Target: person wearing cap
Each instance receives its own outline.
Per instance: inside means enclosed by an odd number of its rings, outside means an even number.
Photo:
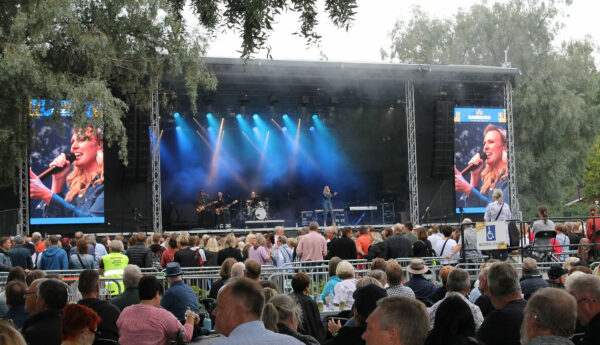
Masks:
[[[547,273],[548,277],[548,283],[550,287],[565,289],[565,283],[568,272],[568,270],[563,268],[559,265],[553,265]]]
[[[417,258],[412,258],[408,267],[407,266],[407,270],[411,275],[411,279],[404,286],[411,288],[415,294],[415,297],[420,300],[424,300],[431,301],[431,297],[436,290],[435,285],[424,277],[424,274],[428,272],[428,268],[425,264],[423,259]]]
[[[175,262],[172,262],[167,264],[165,275],[170,287],[166,290],[160,303],[161,307],[171,312],[177,319],[183,323],[185,322],[185,313],[188,306],[192,312],[198,314],[199,312],[198,300],[193,290],[183,282],[183,272],[179,263]]]
[[[322,343],[324,345],[348,345],[359,344],[364,345],[365,341],[361,338],[366,329],[367,324],[366,320],[377,306],[377,301],[383,298],[387,297],[387,292],[382,288],[374,284],[370,284],[354,291],[353,295],[354,301],[353,316],[354,314],[354,326],[350,327],[346,326],[341,327],[341,323],[330,320],[328,324],[329,331],[335,336]]]

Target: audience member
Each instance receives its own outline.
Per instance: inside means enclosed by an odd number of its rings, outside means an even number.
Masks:
[[[61,331],[62,345],[90,345],[95,343],[95,336],[99,329],[100,316],[95,311],[90,308],[83,305],[75,304],[69,304],[64,308],[60,322],[61,324]]]
[[[524,258],[522,266],[522,277],[520,281],[521,290],[524,296],[525,300],[527,300],[539,289],[544,288],[549,286],[547,282],[543,278],[541,274],[539,273],[536,260],[532,258]]]
[[[360,226],[359,229],[359,236],[355,241],[357,253],[357,258],[359,259],[363,259],[365,255],[367,255],[369,248],[371,245],[371,238],[368,232],[368,229],[364,226]]]
[[[257,282],[260,280],[261,270],[261,266],[259,262],[255,260],[251,259],[247,259],[244,263],[245,267],[244,268],[244,276],[249,279],[253,280]]]
[[[275,330],[271,329],[272,331],[290,336],[298,340],[306,345],[319,345],[320,343],[312,336],[299,333],[298,327],[302,319],[302,308],[288,295],[281,294],[283,295],[277,295],[269,299],[264,308],[262,319],[265,326],[269,323],[275,324]]]
[[[277,237],[277,248],[275,249],[276,253],[276,259],[275,259],[277,267],[281,267],[285,264],[291,263],[293,258],[293,252],[291,248],[287,244],[287,238],[283,234]]]
[[[416,298],[415,294],[411,288],[402,285],[403,274],[403,270],[401,265],[394,261],[393,263],[388,263],[385,272],[387,277],[387,281],[389,286],[386,290],[388,296],[403,296],[412,298]]]
[[[256,235],[251,234],[247,236],[249,240],[248,259],[256,260],[260,265],[268,264],[267,263],[271,262],[271,258],[267,251],[265,247],[264,247],[258,243],[258,239]]]
[[[489,270],[489,266],[485,266],[481,269],[478,277],[479,285],[478,289],[479,289],[481,293],[474,302],[480,309],[484,318],[492,311],[495,309],[493,305],[489,294],[488,275]]]
[[[217,258],[217,263],[220,267],[227,258],[232,258],[239,262],[243,261],[241,252],[237,247],[238,243],[233,233],[229,233],[226,237],[224,243],[226,247],[218,251]]]
[[[11,247],[11,241],[10,237],[0,237],[0,269],[3,271],[9,271],[12,266],[12,261],[8,253]]]
[[[460,252],[463,247],[463,241],[464,243],[464,254],[465,258],[481,257],[481,253],[477,249],[477,239],[476,230],[471,219],[465,218],[462,223],[464,227],[463,229],[464,237],[464,241],[462,235],[459,236],[456,247],[454,249],[451,253],[451,256],[462,256],[461,252]]]
[[[145,276],[140,279],[138,287],[139,292],[140,304],[132,305],[125,308],[121,313],[117,322],[117,326],[119,331],[119,343],[123,345],[143,345],[166,344],[177,339],[179,331],[183,328],[183,342],[189,342],[192,338],[194,325],[198,323],[200,319],[198,315],[192,311],[188,312],[183,326],[172,313],[159,307],[163,291],[162,284],[153,276]]]
[[[218,291],[226,284],[228,280],[231,276],[232,266],[237,262],[235,258],[229,257],[222,262],[219,274],[221,278],[213,282],[208,296],[209,298],[216,299],[218,294]]]
[[[564,289],[565,285],[565,281],[567,276],[568,270],[567,270],[563,268],[559,265],[553,265],[548,271],[547,273],[548,277],[548,283],[550,287],[552,287]]]
[[[572,337],[574,331],[577,319],[577,303],[574,297],[562,289],[550,288],[544,288],[537,291],[528,301],[524,313],[523,321],[521,325],[521,344],[526,345],[539,345],[543,344],[564,345],[573,345],[573,342],[568,339]]]
[[[572,279],[570,275],[566,284],[566,288],[569,293],[575,297],[577,305],[577,313],[579,321],[582,325],[587,327],[581,344],[588,345],[600,343],[600,278],[592,275],[580,274]]]
[[[175,253],[180,249],[177,246],[177,240],[175,236],[170,236],[167,242],[167,249],[162,253],[161,260],[161,264],[162,268],[166,268],[166,266],[169,262],[173,262]]]
[[[106,301],[99,299],[100,295],[99,276],[98,272],[95,270],[89,269],[82,271],[79,277],[77,286],[82,298],[78,303],[79,304],[90,308],[96,312],[101,320],[98,326],[101,336],[100,338],[115,341],[119,339],[118,331],[116,323],[119,317],[120,311],[117,307]],[[101,342],[97,341],[94,343],[98,344]]]
[[[25,295],[27,287],[23,281],[19,280],[12,280],[5,285],[6,301],[8,308],[7,312],[0,316],[0,319],[10,320],[17,330],[21,330],[25,321],[31,316],[25,309]]]
[[[189,237],[183,235],[179,235],[177,241],[179,246],[179,250],[174,254],[174,262],[178,263],[182,267],[199,267],[203,265],[202,259],[200,254],[198,250],[195,251],[189,248]]]
[[[31,251],[24,246],[24,238],[20,235],[15,235],[12,239],[15,243],[14,247],[7,252],[12,262],[13,267],[18,266],[26,270],[30,270],[34,268],[31,256]]]
[[[240,278],[245,276],[245,267],[246,267],[244,262],[239,262],[232,265],[231,272],[231,278]],[[260,267],[260,263],[258,266]]]
[[[5,345],[27,345],[22,335],[12,326],[6,321],[0,320],[0,344]]]
[[[124,268],[129,264],[129,257],[120,253],[123,251],[123,242],[119,240],[112,240],[110,244],[111,253],[104,256],[100,259],[98,272],[106,278],[122,278]],[[114,283],[116,282],[111,282],[106,285],[110,290],[112,295],[116,295],[120,293],[124,290],[124,286],[122,282]]]
[[[309,276],[303,272],[298,272],[292,278],[291,284],[293,291],[292,296],[296,302],[301,307],[303,316],[302,321],[299,326],[299,333],[309,335],[321,342],[325,339],[325,330],[322,325],[318,308],[317,303],[308,295],[310,291],[310,285],[311,281]]]
[[[449,273],[446,286],[448,291],[443,299],[432,306],[429,313],[430,319],[430,329],[433,329],[436,318],[437,311],[443,301],[448,298],[454,296],[463,300],[467,305],[471,312],[473,321],[476,329],[480,327],[483,321],[483,317],[479,307],[469,301],[466,297],[470,289],[470,277],[467,271],[460,268],[456,268]]]
[[[387,281],[387,276],[385,272],[385,271],[377,269],[375,270],[372,269],[367,275],[367,277],[370,277],[375,279],[380,283],[381,287],[386,287]]]
[[[162,238],[162,234],[160,233],[154,233],[151,238],[152,239],[152,243],[149,247],[150,250],[152,254],[152,267],[156,268],[157,269],[161,269],[162,267],[161,263],[162,257],[162,255],[166,249],[161,245]]]
[[[301,257],[301,261],[322,261],[327,254],[327,244],[325,239],[319,232],[318,222],[311,222],[309,228],[309,233],[303,236],[299,242],[296,251],[297,255]]]
[[[413,251],[412,244],[406,236],[402,234],[402,230],[403,226],[400,224],[395,224],[393,227],[394,235],[388,238],[387,242],[389,259],[390,258],[394,259],[399,258],[407,258],[413,256]]]
[[[328,270],[329,280],[326,284],[319,298],[325,303],[325,298],[329,296],[330,292],[335,294],[335,287],[338,283],[342,281],[337,275],[336,271],[339,264],[342,260],[338,257],[332,257],[328,263]],[[329,301],[332,303],[334,301]]]
[[[371,244],[368,250],[368,253],[363,257],[368,260],[372,260],[376,258],[380,258],[383,260],[387,259],[388,255],[389,255],[388,251],[387,242],[382,240],[383,239],[380,233],[376,231],[371,231],[370,234],[371,240]]]
[[[38,267],[43,270],[66,270],[69,268],[68,259],[66,253],[62,249],[58,247],[59,240],[56,235],[50,235],[49,238],[49,247],[44,250],[41,254],[39,261]]]
[[[431,243],[427,238],[427,232],[424,228],[420,228],[417,232],[417,240],[412,244],[413,252],[414,257],[428,257],[435,256]]]
[[[211,267],[219,265],[218,264],[218,256],[219,248],[217,240],[213,237],[210,237],[208,240],[204,249],[206,260],[206,262],[202,265]]]
[[[258,283],[244,278],[240,278],[224,286],[219,293],[217,300],[217,306],[213,313],[216,319],[215,330],[228,338],[216,342],[215,345],[245,344],[250,345],[278,344],[285,345],[301,345],[302,343],[293,337],[273,332],[264,328],[264,323],[260,320],[265,302],[261,287]]]
[[[436,248],[437,244],[438,241],[442,239],[442,236],[439,229],[439,225],[433,225],[431,229],[431,235],[428,236],[428,240],[431,242],[432,246],[432,248]]]
[[[417,242],[418,238],[417,237],[413,232],[414,227],[412,222],[408,221],[410,222],[405,222],[403,229],[404,233],[404,236],[410,240],[411,246],[416,242]]]
[[[142,232],[138,232],[136,239],[136,243],[132,246],[127,248],[126,254],[129,259],[129,263],[136,265],[141,268],[147,268],[152,267],[152,252],[149,247],[145,246],[144,242],[146,238],[146,234]]]
[[[467,303],[467,300],[456,295],[450,295],[440,302],[436,311],[437,317],[434,322],[430,321],[431,329],[425,342],[425,345],[479,345],[479,343],[475,338],[475,331],[476,327],[471,309]]]
[[[429,270],[422,259],[418,258],[412,258],[409,265],[406,270],[411,274],[411,278],[404,286],[411,288],[415,294],[416,298],[427,303],[431,303],[431,299],[436,290],[435,285],[425,278],[424,274],[428,272]]]
[[[488,286],[491,300],[495,309],[488,314],[477,333],[477,339],[487,345],[520,345],[520,326],[523,319],[523,311],[526,305],[526,301],[522,297],[517,270],[509,262],[496,262],[490,266],[488,273]]]
[[[76,253],[70,256],[69,265],[71,269],[76,269],[80,270],[85,269],[96,269],[97,267],[96,260],[94,255],[88,254],[89,249],[88,246],[88,242],[82,238],[76,244],[77,249]]]
[[[354,300],[352,296],[354,291],[356,290],[356,280],[354,274],[354,267],[349,262],[344,260],[339,263],[336,269],[336,274],[341,281],[335,285],[334,290],[334,305],[339,305],[340,301],[345,301],[347,308],[351,308],[354,302]]]
[[[353,260],[357,258],[357,251],[355,243],[352,239],[352,230],[349,226],[342,229],[342,237],[332,242],[328,249],[328,253],[326,258],[338,257],[343,260]]]
[[[361,337],[366,341],[366,345],[423,345],[427,336],[429,320],[426,309],[423,303],[411,298],[400,296],[391,296],[379,300],[375,309],[370,315],[367,320],[367,328]]]
[[[185,316],[186,308],[190,308],[191,311],[197,314],[199,313],[198,299],[193,291],[183,280],[183,272],[180,265],[176,261],[171,263],[167,264],[165,275],[170,287],[165,291],[160,303],[161,307],[169,311],[183,324],[186,318]]]
[[[447,291],[447,280],[448,276],[450,273],[454,268],[454,266],[448,265],[447,265],[442,267],[442,268],[439,272],[439,276],[442,283],[435,291],[432,295],[431,298],[431,303],[435,303],[442,300],[446,295]]]
[[[34,281],[26,290],[26,295],[25,308],[32,316],[25,321],[22,330],[23,336],[29,345],[57,345],[61,344],[60,324],[62,311],[66,304],[68,299],[68,292],[66,284],[56,279],[41,278]],[[66,253],[61,250],[62,253],[66,259]]]
[[[123,283],[125,290],[120,294],[111,298],[110,302],[116,306],[120,311],[131,305],[140,303],[138,287],[139,282],[141,278],[141,271],[139,267],[135,265],[126,265],[123,271]]]
[[[442,229],[442,238],[439,242],[438,240],[435,250],[437,256],[445,258],[445,260],[441,260],[442,265],[446,265],[454,263],[458,257],[456,253],[453,257],[451,252],[453,252],[457,244],[455,240],[451,238],[453,230],[451,226],[446,225]]]
[[[21,267],[18,266],[10,268],[7,278],[6,276],[6,284],[12,281],[17,280],[24,282],[26,281],[25,274],[24,270]],[[7,304],[6,291],[2,291],[0,294],[0,314],[7,313],[9,308]]]

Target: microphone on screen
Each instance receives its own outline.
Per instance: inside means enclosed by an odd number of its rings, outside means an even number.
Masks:
[[[62,171],[68,167],[66,166],[62,166],[64,167],[51,167],[46,170],[37,176],[41,180],[42,180],[54,174]],[[64,152],[66,159],[70,162],[68,163],[73,163],[76,157],[74,153],[68,152]]]
[[[480,157],[482,160],[483,161],[479,164],[469,164],[465,169],[461,171],[461,175],[463,175],[470,172],[475,169],[479,168],[484,163],[487,158],[487,154],[484,152],[479,152]]]

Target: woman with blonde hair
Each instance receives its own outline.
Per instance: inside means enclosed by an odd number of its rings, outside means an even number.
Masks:
[[[323,199],[324,221],[324,226],[327,226],[327,219],[328,215],[330,215],[332,220],[332,225],[334,226],[336,225],[335,221],[335,217],[333,211],[332,201],[332,197],[337,195],[337,192],[331,193],[329,186],[325,186],[322,195]]]
[[[50,163],[50,167],[65,168],[52,175],[52,189],[47,188],[30,169],[30,198],[44,201],[45,207],[44,217],[104,217],[104,192],[103,147],[102,130],[93,128],[90,124],[85,130],[74,133],[71,138],[71,152],[68,157],[63,152]],[[65,183],[68,188],[65,195],[64,191]]]
[[[218,254],[219,249],[218,244],[218,243],[215,237],[210,237],[206,243],[204,250],[206,258],[206,262],[205,262],[204,266],[217,266]]]
[[[218,251],[217,260],[217,264],[220,265],[228,258],[233,258],[237,261],[242,262],[242,255],[241,251],[237,248],[238,244],[237,240],[234,234],[230,233],[225,237],[224,242],[224,248]]]
[[[27,345],[22,335],[6,321],[0,319],[0,345]]]

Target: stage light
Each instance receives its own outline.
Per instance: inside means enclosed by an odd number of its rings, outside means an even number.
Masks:
[[[258,132],[258,127],[254,126],[256,127],[253,127],[253,131]]]
[[[208,129],[208,131],[213,131],[213,127],[211,126],[209,126]]]
[[[213,117],[212,113],[208,113],[207,112],[206,117],[209,118]]]
[[[287,127],[284,127],[283,126],[282,131],[287,132],[288,128],[287,130]]]
[[[282,117],[283,119],[287,119],[290,117],[286,114],[283,114]]]
[[[243,115],[238,113],[236,116],[237,119],[242,119],[243,116],[241,116]]]
[[[180,116],[181,115],[177,112],[173,113],[173,115],[174,118],[179,118]]]
[[[317,114],[313,114],[312,117],[315,121],[316,120],[318,119],[318,115]]]
[[[253,117],[253,119],[258,119],[259,118],[258,114],[254,114]]]
[[[314,129],[314,126],[310,126],[309,130],[312,131],[314,131],[315,127]]]
[[[179,130],[180,132],[181,128],[180,126],[176,126],[175,128],[178,132]]]

